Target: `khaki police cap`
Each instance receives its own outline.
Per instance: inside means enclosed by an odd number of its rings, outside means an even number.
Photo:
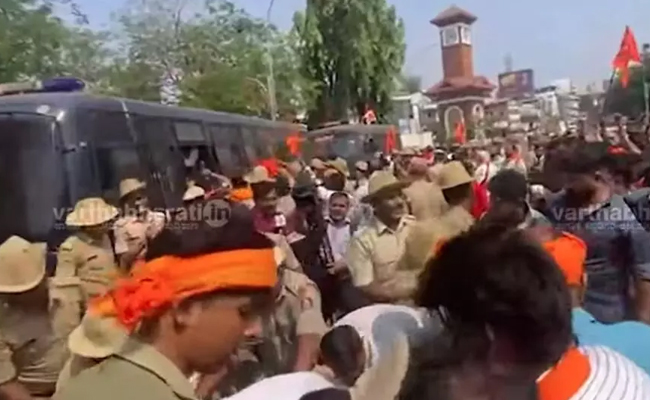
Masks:
[[[343,158],[338,157],[334,160],[326,162],[326,167],[333,169],[339,173],[347,177],[350,175],[347,163]]]
[[[66,225],[73,227],[88,227],[101,225],[113,219],[119,215],[118,209],[108,204],[101,198],[86,198],[77,202],[72,212],[66,217]]]
[[[355,163],[355,166],[356,170],[364,172],[367,172],[369,168],[369,166],[368,162],[364,161],[359,161]]]
[[[205,191],[202,187],[194,185],[191,185],[185,192],[182,199],[184,201],[190,201],[205,197],[206,192]]]
[[[125,344],[128,338],[128,333],[126,329],[120,325],[116,318],[108,317],[101,317],[87,313],[82,320],[80,325],[72,331],[68,338],[68,347],[71,353],[83,357],[96,359],[105,358],[119,351]]]
[[[410,182],[400,181],[392,173],[385,171],[377,171],[371,175],[368,184],[368,195],[364,196],[361,200],[366,203],[382,196],[386,192],[396,189],[402,189],[409,186]]]
[[[31,243],[20,237],[16,236],[12,236],[0,245],[0,293],[22,293],[30,290],[34,288],[44,279],[46,271],[45,267],[46,259],[46,245],[43,243]]]
[[[395,338],[387,352],[380,357],[375,364],[366,370],[349,390],[352,400],[394,400],[399,394],[403,381],[408,369],[410,356],[408,340],[404,334],[399,334]]]
[[[243,180],[250,184],[255,184],[267,182],[271,183],[276,181],[270,177],[269,172],[267,168],[263,166],[257,166],[249,173],[243,176]]]
[[[128,178],[122,180],[119,185],[119,195],[121,199],[132,193],[146,188],[146,184],[138,179],[132,178]]]
[[[469,174],[461,162],[457,161],[452,161],[442,166],[438,173],[438,181],[440,188],[444,190],[473,182],[474,180]]]
[[[313,158],[310,162],[309,166],[313,169],[316,170],[322,170],[327,168],[327,166],[325,162],[318,158]]]

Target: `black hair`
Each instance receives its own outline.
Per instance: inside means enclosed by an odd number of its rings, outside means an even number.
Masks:
[[[521,201],[517,202],[513,201],[492,201],[488,210],[482,218],[476,223],[484,225],[486,224],[493,225],[497,225],[513,229],[517,228],[521,224],[526,221],[530,207],[525,202]]]
[[[397,400],[464,400],[454,393],[453,382],[460,380],[457,384],[463,385],[464,363],[463,355],[450,332],[444,332],[429,337],[423,342],[411,347],[408,368],[401,385]],[[526,381],[518,382],[507,390],[507,397],[499,400],[538,400],[537,384],[533,379]]]
[[[289,179],[289,178],[284,175],[281,174],[276,177],[276,191],[278,195],[278,196],[282,197],[290,194],[291,192],[291,185]]]
[[[261,199],[267,196],[275,190],[277,194],[276,182],[261,182],[257,183],[250,184],[253,194],[253,199]]]
[[[335,191],[344,191],[346,182],[346,178],[341,172],[337,172],[329,175],[324,178],[324,185],[327,189]]]
[[[173,224],[168,225],[154,238],[148,244],[146,259],[150,260],[164,256],[190,257],[224,251],[240,249],[260,249],[273,248],[273,242],[265,236],[255,230],[252,219],[248,211],[233,206],[230,211],[228,219],[224,226],[219,227],[213,226],[206,222],[197,222],[187,226],[177,226]]]
[[[358,376],[358,374],[361,370],[359,363],[358,355],[363,349],[363,342],[357,331],[352,326],[342,325],[333,328],[322,337],[320,345],[321,362],[329,367],[335,373],[336,377],[349,386],[353,386]]]
[[[510,202],[519,203],[526,200],[528,193],[528,186],[526,177],[519,172],[511,169],[506,169],[497,173],[488,183],[488,188],[491,195],[501,200]]]
[[[299,398],[302,400],[351,400],[351,395],[349,391],[344,389],[332,388],[327,388],[305,394]]]
[[[459,205],[464,201],[472,197],[472,187],[471,183],[461,185],[441,190],[447,203],[451,206]]]
[[[573,340],[571,320],[571,298],[564,278],[560,269],[550,255],[538,244],[529,239],[523,232],[496,225],[478,225],[468,232],[460,235],[443,245],[436,257],[429,260],[419,286],[416,301],[418,305],[435,310],[444,309],[445,326],[459,338],[475,338],[463,346],[469,357],[483,358],[491,345],[485,328],[491,329],[495,336],[508,339],[520,364],[546,368],[557,362]]]
[[[338,198],[345,198],[348,202],[349,203],[350,202],[350,198],[348,194],[344,192],[340,191],[335,191],[330,195],[329,200],[330,202],[335,199]]]
[[[595,142],[591,143],[584,143],[583,145],[574,147],[564,159],[564,169],[568,172],[578,174],[592,174],[603,168],[611,169],[613,161],[613,156],[608,152],[609,145],[603,142]]]

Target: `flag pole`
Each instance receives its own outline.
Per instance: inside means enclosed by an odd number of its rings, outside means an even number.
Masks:
[[[642,58],[641,62],[642,74],[643,89],[644,99],[645,123],[645,135],[647,136],[650,131],[650,105],[649,86],[647,76],[646,62],[650,62],[650,44],[644,42],[642,49]]]

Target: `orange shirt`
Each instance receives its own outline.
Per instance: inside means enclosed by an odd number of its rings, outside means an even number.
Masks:
[[[558,237],[547,241],[542,244],[543,246],[555,260],[565,276],[566,281],[569,286],[583,286],[584,266],[587,254],[587,247],[584,241],[578,237],[563,231]]]

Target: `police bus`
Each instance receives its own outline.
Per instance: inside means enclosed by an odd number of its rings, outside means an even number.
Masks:
[[[0,243],[11,235],[19,235],[30,241],[45,241],[52,251],[68,234],[57,228],[65,217],[63,210],[69,210],[80,199],[91,196],[100,196],[109,201],[117,199],[117,190],[120,180],[130,176],[146,180],[153,207],[179,207],[186,185],[187,163],[201,163],[212,171],[228,176],[240,174],[258,160],[275,156],[283,151],[285,138],[305,129],[298,125],[220,112],[169,106],[132,100],[96,96],[83,92],[84,82],[74,78],[59,78],[32,84],[0,84]]]

